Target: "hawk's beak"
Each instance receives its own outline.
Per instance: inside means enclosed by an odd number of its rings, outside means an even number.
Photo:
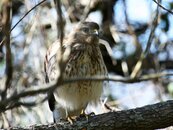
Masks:
[[[93,29],[95,30],[92,30],[92,34],[99,36],[97,35],[99,35],[99,31],[97,29]]]

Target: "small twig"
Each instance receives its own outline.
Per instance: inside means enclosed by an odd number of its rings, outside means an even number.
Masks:
[[[85,7],[83,12],[84,12],[82,17],[81,20],[81,21],[85,21],[88,16],[88,15],[90,12],[91,7],[90,9],[91,4],[91,0],[89,0],[89,2],[87,6]]]
[[[136,34],[133,27],[132,26],[129,21],[127,11],[127,5],[125,0],[123,0],[124,8],[125,19],[127,27],[127,30],[129,34],[133,37],[133,44],[135,45],[136,49],[135,53],[137,56],[141,55],[142,51],[142,48],[140,44]],[[126,53],[123,59],[122,64],[121,64],[124,75],[129,76],[129,74],[128,70],[129,70],[126,61],[125,63]]]
[[[37,4],[33,7],[21,17],[17,23],[11,28],[9,32],[12,32],[21,21],[32,11],[37,7],[46,1],[47,0],[43,0]],[[0,43],[1,46],[4,42],[6,38],[5,36]]]
[[[32,107],[37,105],[39,103],[33,102],[25,102],[27,103],[21,102],[17,102],[13,103],[13,105],[11,105],[5,109],[7,110],[11,109],[22,106],[28,107]]]
[[[26,16],[32,11],[40,5],[46,1],[47,0],[43,0],[34,6],[27,12],[23,15],[15,25],[11,28],[10,32],[14,30],[14,29]]]
[[[160,73],[156,74],[144,75],[138,78],[124,78],[116,76],[108,76],[110,77],[101,76],[87,77],[73,78],[65,80],[64,80],[63,84],[72,83],[80,81],[112,81],[117,82],[130,83],[134,83],[138,82],[151,80],[159,78],[166,76],[173,76],[173,73]]]
[[[61,5],[61,1],[59,0],[54,0],[56,7],[58,17],[57,21],[58,35],[58,39],[60,39],[61,47],[62,45],[64,34],[64,24],[62,14]]]
[[[54,0],[56,7],[58,17],[57,22],[58,37],[59,40],[60,38],[60,45],[59,52],[57,52],[57,56],[58,54],[57,59],[58,63],[59,61],[60,70],[59,68],[60,74],[60,79],[62,79],[61,73],[63,72],[65,68],[64,66],[63,55],[62,48],[63,44],[64,30],[64,25],[65,25],[62,15],[61,5],[61,1],[59,0]]]
[[[106,49],[108,53],[112,60],[113,65],[116,65],[117,63],[115,59],[113,57],[113,52],[109,44],[106,40],[100,39],[99,38],[99,43],[105,46]]]
[[[64,54],[62,49],[63,45],[64,31],[65,22],[63,18],[62,13],[61,7],[62,5],[60,0],[54,0],[54,4],[55,2],[58,17],[57,21],[58,35],[58,39],[60,39],[60,47],[58,52],[57,53],[57,58],[58,64],[56,65],[60,66],[57,68],[59,68],[58,72],[59,70],[59,74],[56,81],[57,86],[59,85],[57,84],[62,84],[63,82],[63,73],[65,69],[65,66],[67,58],[66,57],[66,61],[64,58],[65,52]],[[47,91],[48,93],[48,97],[49,95],[50,94],[51,94],[56,87],[55,85],[55,87],[51,89],[48,91]]]
[[[173,15],[173,12],[170,10],[166,8],[159,3],[155,0],[153,0],[156,4],[164,10],[168,12]]]
[[[157,6],[156,13],[156,14],[152,23],[151,31],[148,39],[147,44],[145,51],[141,54],[140,58],[136,64],[133,71],[132,72],[130,76],[131,78],[135,78],[138,74],[142,66],[143,59],[147,56],[148,53],[151,46],[154,35],[155,30],[157,26],[159,13],[159,6]],[[160,4],[160,0],[158,0],[159,2]]]
[[[123,1],[124,7],[125,21],[127,25],[127,30],[130,35],[132,35],[133,39],[134,39],[134,43],[136,47],[136,54],[139,55],[141,54],[142,50],[142,48],[140,44],[136,34],[133,27],[131,25],[128,18],[127,9],[126,1],[124,0]]]
[[[153,21],[151,31],[149,38],[147,42],[147,46],[144,52],[144,56],[146,56],[148,53],[151,46],[154,35],[154,33],[158,23],[159,10],[159,6],[157,6],[156,14]],[[161,0],[159,0],[159,1],[160,1]]]

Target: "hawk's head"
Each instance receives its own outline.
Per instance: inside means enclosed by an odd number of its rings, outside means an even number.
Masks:
[[[98,43],[99,37],[98,38],[99,29],[99,25],[97,23],[93,22],[81,22],[76,29],[74,34],[74,38],[79,42],[89,44],[93,44]]]

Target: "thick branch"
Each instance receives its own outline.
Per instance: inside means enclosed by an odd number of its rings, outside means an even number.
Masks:
[[[80,129],[86,130],[84,129],[93,130],[115,130],[134,129],[132,130],[139,129],[148,129],[146,130],[164,128],[173,125],[173,102],[172,100],[164,102],[146,106],[139,108],[133,109],[120,111],[116,112],[111,112],[95,116],[89,117],[88,122],[85,118],[81,118],[72,125],[71,125],[67,122],[60,122],[56,124],[30,126],[29,128],[22,128],[16,127],[11,129],[15,130],[20,129],[20,130],[25,129],[25,130],[36,129],[45,129],[43,130],[50,129],[48,130],[56,129],[60,130],[67,129],[73,130]]]

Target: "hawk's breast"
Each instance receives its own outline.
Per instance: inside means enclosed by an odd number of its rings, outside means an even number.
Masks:
[[[80,81],[70,84],[68,84],[57,89],[57,101],[66,108],[72,110],[85,108],[88,102],[99,100],[103,90],[103,81]],[[65,74],[64,72],[63,76],[65,79],[72,78],[85,77],[89,77],[101,75],[106,75],[107,73],[105,65],[103,61],[102,55],[98,46],[95,47],[89,46],[84,50],[79,52],[75,52],[71,58],[68,62],[65,69]]]

